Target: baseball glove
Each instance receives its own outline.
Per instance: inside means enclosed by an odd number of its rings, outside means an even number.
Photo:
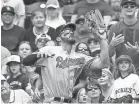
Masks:
[[[100,35],[104,33],[106,31],[106,27],[102,16],[99,10],[96,9],[96,10],[93,11],[93,10],[87,13],[85,17],[85,20],[88,25],[88,29],[89,28],[91,32],[95,33],[96,35]]]

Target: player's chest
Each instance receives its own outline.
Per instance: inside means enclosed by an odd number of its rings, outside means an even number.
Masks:
[[[62,55],[60,54],[56,54],[55,56],[49,59],[49,63],[53,63],[51,62],[55,63],[56,68],[64,69],[69,68],[73,69],[79,67],[83,65],[85,61],[85,59],[86,58],[75,55],[71,55],[63,54]]]

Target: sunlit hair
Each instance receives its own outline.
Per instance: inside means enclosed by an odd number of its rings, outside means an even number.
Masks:
[[[40,9],[38,9],[34,10],[31,14],[31,19],[33,19],[36,15],[38,13],[42,13],[46,19],[46,12],[45,14],[44,10]]]
[[[102,72],[107,74],[109,78],[109,81],[108,86],[111,86],[113,84],[114,80],[114,79],[113,75],[109,69],[110,68],[108,68],[102,69]]]

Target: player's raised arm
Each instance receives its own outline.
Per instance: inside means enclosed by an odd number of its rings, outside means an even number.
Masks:
[[[90,68],[92,69],[96,68],[95,69],[99,68],[97,69],[102,69],[108,67],[109,67],[110,62],[109,59],[108,49],[108,45],[106,37],[107,33],[106,35],[106,27],[103,19],[100,12],[98,11],[100,10],[97,10],[93,11],[87,14],[89,15],[86,15],[86,19],[88,22],[88,20],[92,22],[93,24],[94,22],[94,27],[91,26],[93,25],[89,25],[91,29],[99,39],[101,52],[100,53],[100,58],[93,60],[92,62],[90,61],[92,63],[88,63],[90,64]]]
[[[90,66],[91,69],[95,69],[93,68],[97,69],[101,69],[109,67],[110,62],[109,58],[108,49],[108,44],[106,38],[104,38],[101,34],[100,39],[100,47],[101,51],[100,54],[100,58],[95,59]]]

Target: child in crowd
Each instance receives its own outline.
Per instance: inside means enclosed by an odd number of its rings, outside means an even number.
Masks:
[[[134,98],[138,98],[139,96],[139,77],[135,72],[135,70],[132,63],[132,59],[127,55],[123,55],[119,56],[116,60],[117,69],[120,76],[119,77],[119,78],[114,81],[113,89],[110,97],[112,98],[111,101],[111,102],[120,103],[135,103],[136,101],[135,102]]]
[[[22,89],[26,91],[26,87],[28,86],[29,80],[28,76],[22,73],[21,60],[20,56],[16,55],[11,55],[13,56],[8,57],[7,66],[8,64],[9,73],[10,75],[8,79],[7,80],[7,81],[9,84],[12,90],[13,89]]]

